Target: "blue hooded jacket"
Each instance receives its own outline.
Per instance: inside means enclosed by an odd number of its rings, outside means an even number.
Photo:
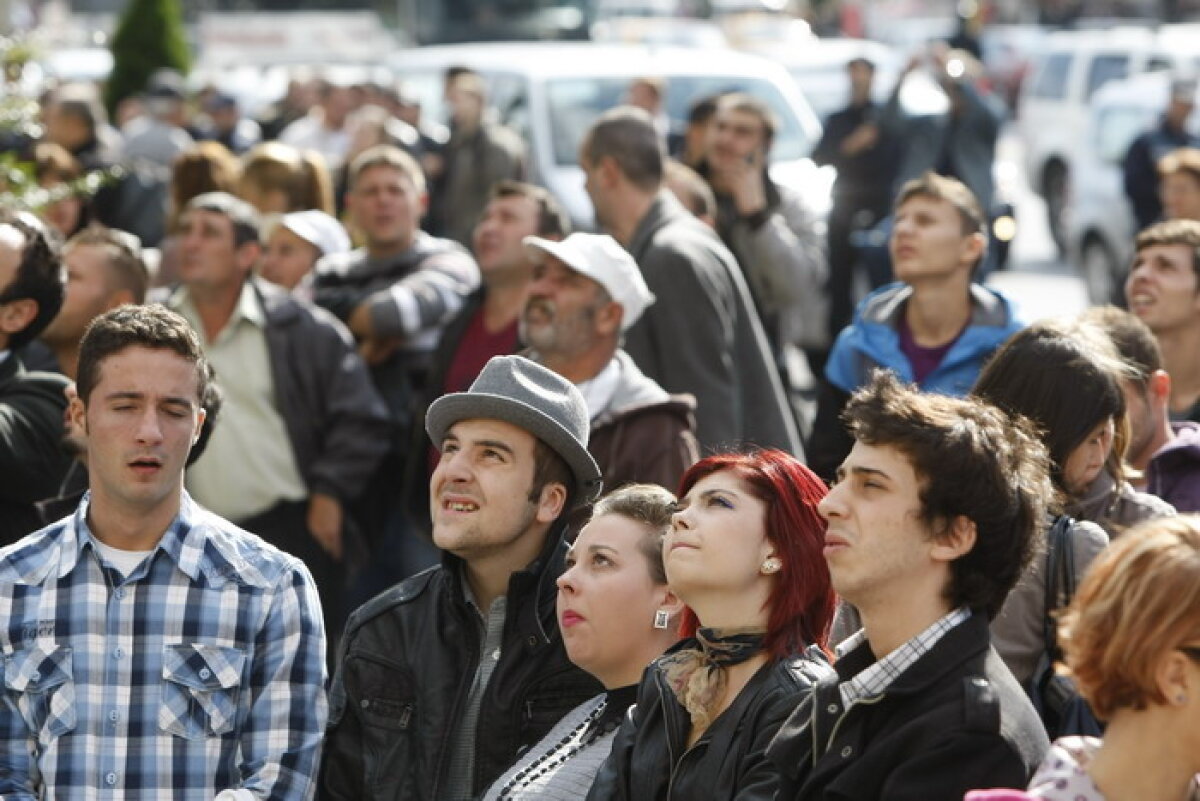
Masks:
[[[913,289],[904,283],[893,283],[875,291],[861,301],[856,309],[853,322],[839,334],[826,365],[826,378],[839,389],[849,394],[867,381],[873,369],[878,367],[892,370],[904,382],[915,383],[912,366],[900,347],[899,322]],[[972,315],[967,327],[954,343],[937,368],[919,384],[922,390],[957,396],[966,395],[973,385],[986,358],[1013,333],[1025,326],[1011,301],[998,291],[971,283]]]
[[[839,417],[852,391],[867,383],[875,368],[890,369],[904,382],[915,383],[912,366],[900,345],[899,323],[913,288],[905,283],[894,283],[877,289],[857,306],[852,324],[841,331],[827,361],[824,380],[819,388],[817,414],[806,450],[808,466],[822,478],[831,479],[854,444]],[[1010,301],[998,291],[976,284],[970,284],[972,314],[966,328],[950,348],[941,362],[919,385],[922,390],[956,396],[966,395],[974,384],[985,360],[1012,334],[1026,325]]]

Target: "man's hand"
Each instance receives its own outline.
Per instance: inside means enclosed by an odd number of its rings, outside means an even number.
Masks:
[[[322,493],[313,493],[310,498],[307,516],[307,523],[309,530],[320,546],[337,561],[341,561],[343,551],[342,532],[344,515],[342,505],[336,497]]]
[[[351,313],[347,320],[347,326],[356,338],[362,340],[368,339],[373,336],[373,327],[371,319],[370,308],[366,302],[358,304]]]
[[[737,212],[744,217],[765,209],[767,203],[764,170],[764,154],[758,149],[724,173],[724,184],[732,195]]]

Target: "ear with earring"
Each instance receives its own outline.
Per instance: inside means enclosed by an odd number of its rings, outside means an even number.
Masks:
[[[665,630],[669,627],[670,613],[665,609],[659,609],[655,611],[653,623],[653,628]]]
[[[769,557],[763,561],[760,569],[763,574],[770,575],[779,572],[783,566],[781,560],[776,557]]]

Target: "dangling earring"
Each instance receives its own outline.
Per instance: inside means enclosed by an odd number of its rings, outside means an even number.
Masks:
[[[769,557],[761,564],[761,572],[768,575],[778,572],[782,567],[781,561],[775,557]]]
[[[669,612],[663,608],[655,611],[653,626],[656,629],[667,629],[669,625]]]

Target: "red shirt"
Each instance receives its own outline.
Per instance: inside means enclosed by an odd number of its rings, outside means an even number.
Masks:
[[[466,391],[492,357],[498,355],[510,355],[518,348],[518,324],[516,320],[494,333],[487,332],[483,320],[483,308],[479,307],[473,315],[447,370],[443,391],[449,393]]]

